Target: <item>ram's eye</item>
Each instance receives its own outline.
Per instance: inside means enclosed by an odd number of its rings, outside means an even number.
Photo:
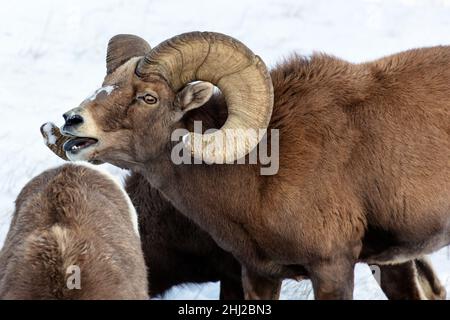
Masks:
[[[150,104],[155,104],[157,102],[157,98],[150,94],[146,94],[140,97],[145,103]]]

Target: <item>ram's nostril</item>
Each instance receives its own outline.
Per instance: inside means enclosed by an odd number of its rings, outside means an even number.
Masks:
[[[71,116],[63,115],[63,116],[65,120],[65,125],[68,126],[72,126],[77,125],[83,123],[83,119],[82,116],[78,115],[74,114],[76,115],[69,115]]]

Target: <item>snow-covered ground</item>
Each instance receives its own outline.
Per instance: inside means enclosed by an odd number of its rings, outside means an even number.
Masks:
[[[293,51],[307,55],[314,51],[324,51],[355,62],[373,59],[391,53],[413,47],[450,44],[450,0],[248,0],[230,1],[192,0],[188,1],[154,0],[77,0],[73,1],[47,0],[0,1],[0,242],[0,246],[6,234],[15,197],[26,182],[44,169],[62,163],[43,146],[38,127],[44,122],[51,120],[61,124],[63,112],[75,106],[94,89],[100,85],[105,73],[105,52],[108,39],[118,33],[135,33],[147,39],[154,45],[171,36],[188,31],[201,30],[218,31],[239,38],[271,65]],[[382,299],[384,296],[371,276],[367,266],[357,265],[355,299]],[[165,298],[212,299],[218,298],[218,284],[187,286],[173,289]],[[447,248],[430,256],[440,277],[450,292],[450,254]],[[297,299],[312,298],[309,282],[286,282],[283,287],[283,299]],[[115,175],[124,174],[119,169],[108,167]]]

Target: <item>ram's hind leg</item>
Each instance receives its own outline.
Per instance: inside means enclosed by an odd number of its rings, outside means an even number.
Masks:
[[[422,257],[422,258],[414,260],[418,275],[418,279],[425,297],[430,300],[442,300],[446,299],[446,290],[435,273],[431,264],[426,257]]]
[[[400,264],[380,266],[380,286],[388,298],[394,300],[418,300],[423,299],[436,300],[445,299],[446,295],[446,291],[440,282],[431,265],[425,258],[422,258],[414,260],[408,261]]]

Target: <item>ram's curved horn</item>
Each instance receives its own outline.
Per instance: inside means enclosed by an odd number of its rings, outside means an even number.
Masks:
[[[242,129],[249,133],[249,129],[267,129],[270,120],[273,106],[273,87],[269,73],[263,61],[242,43],[231,37],[219,33],[203,32],[191,32],[174,37],[162,43],[156,47],[140,60],[136,69],[136,74],[144,80],[150,81],[153,75],[163,77],[176,93],[188,83],[197,80],[212,82],[221,90],[227,103],[229,116],[222,128],[215,132],[207,134],[197,134],[191,133],[184,140],[194,157],[201,158],[207,162],[214,163],[232,162],[250,152],[259,143],[259,139],[254,137],[236,143],[235,137],[230,129]],[[208,146],[221,139],[223,149],[208,148]]]
[[[120,66],[131,58],[136,57],[145,56],[151,49],[150,45],[143,39],[137,36],[128,34],[120,34],[115,36],[110,39],[108,44],[106,60],[107,70],[107,74],[110,74]]]

